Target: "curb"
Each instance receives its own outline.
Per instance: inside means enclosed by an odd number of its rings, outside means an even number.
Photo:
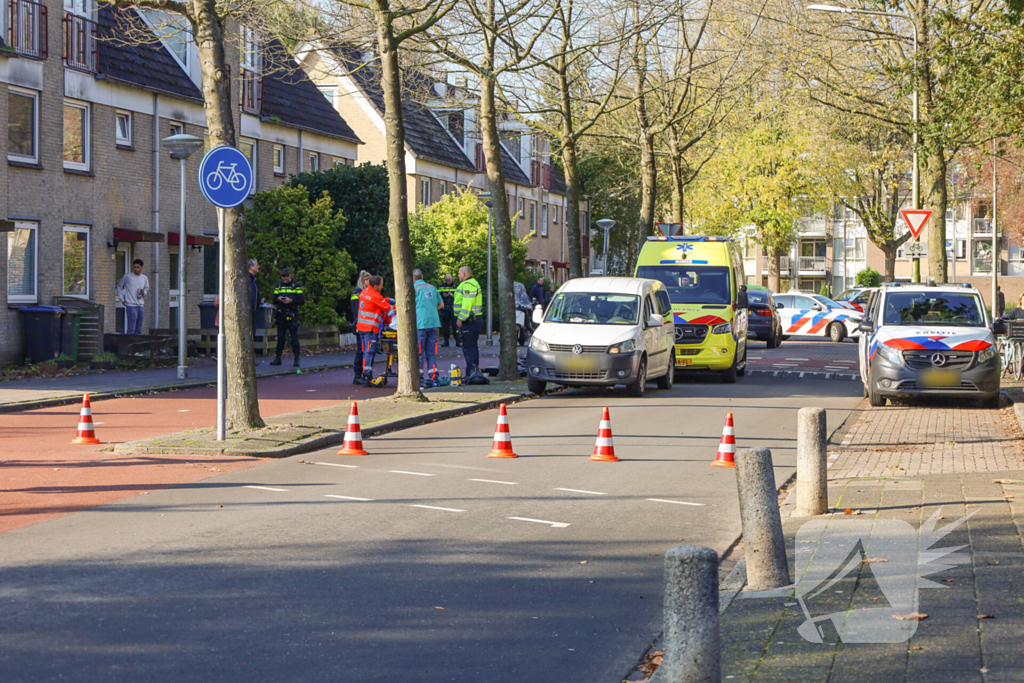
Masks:
[[[94,393],[81,390],[74,395],[69,395],[28,401],[0,404],[0,414],[80,403],[83,394],[89,393],[90,401],[94,401],[131,396],[149,393],[158,393],[216,385],[216,378],[208,380],[200,380],[176,384],[158,385]],[[347,362],[299,369],[312,373],[329,370],[351,368],[353,363]],[[273,371],[260,374],[256,378],[286,376],[296,374],[294,369]]]
[[[859,375],[855,374],[832,372],[804,371],[776,370],[766,370],[748,369],[746,374],[788,378],[833,380],[836,379],[842,380],[861,381]]]
[[[1024,430],[1024,398],[1015,398],[1013,392],[1007,391],[1001,391],[1000,393],[1011,402],[1014,411],[1018,420],[1018,422],[1022,430]]]
[[[225,448],[161,448],[157,447],[127,448],[128,444],[118,444],[112,451],[121,454],[208,455],[230,455],[274,459],[311,452],[341,444],[345,437],[346,431],[333,431],[300,442],[279,448],[259,451]],[[361,428],[361,432],[364,439],[406,429],[496,408],[502,404],[513,404],[539,397],[535,394],[508,394],[485,402],[400,418],[373,426]]]

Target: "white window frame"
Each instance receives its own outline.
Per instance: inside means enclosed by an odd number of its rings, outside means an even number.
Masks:
[[[530,204],[530,211],[529,230],[528,234],[536,232],[536,205],[533,201]]]
[[[524,200],[521,196],[518,200],[518,220],[524,220],[525,218],[524,204]]]
[[[325,98],[330,104],[332,108],[337,109],[337,99],[338,89],[336,85],[318,85],[317,88],[325,97]]]
[[[447,194],[447,185],[446,181],[439,181],[440,196],[443,197]]]
[[[132,116],[131,112],[120,110],[116,110],[115,115],[115,136],[116,144],[128,146],[132,146]],[[127,124],[127,137],[121,136],[121,127],[119,122],[122,118],[126,120]]]
[[[429,178],[421,178],[421,204],[424,206],[430,206],[432,197],[431,190],[431,182]]]
[[[252,158],[250,161],[253,172],[253,182],[250,191],[250,195],[254,195],[257,190],[258,170],[258,141],[254,139],[243,138],[239,138],[239,147],[240,151],[243,144],[247,145],[251,145],[252,151]]]
[[[33,103],[32,116],[33,129],[32,133],[33,141],[33,155],[29,156],[16,154],[8,152],[8,160],[26,163],[38,163],[39,157],[39,97],[40,93],[37,91],[8,86],[9,96],[12,94],[31,98]]]
[[[62,231],[61,253],[62,257],[61,282],[61,291],[63,296],[65,296],[88,299],[90,294],[91,280],[91,228],[87,226],[68,224],[64,224]],[[85,291],[81,294],[71,294],[63,291],[64,283],[64,254],[63,241],[65,233],[80,233],[86,235],[85,280]]]
[[[257,30],[247,26],[242,26],[242,40],[241,67],[250,71],[257,73],[262,73],[261,36]]]
[[[559,205],[552,205],[552,224],[558,224],[559,220],[560,209]]]
[[[319,171],[320,166],[319,161],[319,152],[310,151],[308,154],[308,172],[314,173]]]
[[[82,113],[82,134],[83,156],[84,162],[76,162],[63,159],[63,168],[73,170],[90,171],[91,153],[90,135],[91,131],[91,105],[88,103],[84,103],[72,100],[63,100],[62,121],[64,108],[71,108],[80,110]],[[63,156],[63,135],[62,137],[62,158]],[[66,134],[65,130],[62,134]]]
[[[968,257],[967,247],[968,239],[955,239],[956,247],[956,260],[966,260]]]
[[[273,147],[273,170],[275,174],[284,174],[285,170],[285,150],[283,145],[275,144]],[[278,164],[278,158],[280,158],[280,164]]]
[[[540,237],[548,237],[548,216],[549,212],[547,204],[541,204],[541,228]]]
[[[182,123],[170,121],[168,130],[170,135],[176,135],[183,134],[185,129],[184,124]]]
[[[38,303],[38,263],[39,241],[39,226],[38,222],[17,221],[14,223],[15,230],[24,229],[30,230],[34,233],[32,242],[33,246],[32,260],[33,264],[32,293],[28,295],[24,294],[10,294],[10,282],[9,278],[10,268],[10,250],[13,245],[11,236],[7,239],[8,247],[8,275],[7,288],[8,294],[7,299],[8,303]]]

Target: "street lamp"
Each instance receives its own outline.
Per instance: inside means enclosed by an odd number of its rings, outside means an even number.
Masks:
[[[186,160],[204,145],[203,139],[188,134],[178,134],[163,139],[162,144],[170,153],[172,158],[180,160],[181,179],[180,200],[180,221],[178,267],[178,289],[179,293],[178,308],[178,356],[177,379],[187,379],[187,325],[185,261],[186,241],[186,218],[185,207],[186,185]]]
[[[487,191],[483,191],[478,194],[478,198],[484,202],[487,208],[488,212],[487,253],[487,275],[486,330],[485,345],[490,347],[493,343],[492,334],[492,305],[491,301],[492,277],[492,210],[491,193]]]
[[[609,235],[609,230],[613,227],[616,221],[612,219],[605,218],[596,221],[598,227],[604,230],[604,258],[603,271],[602,275],[607,276],[608,274]]]
[[[902,14],[817,4],[807,6],[807,10],[849,14],[872,15],[903,19],[910,22],[914,31],[913,53],[914,57],[913,123],[912,209],[917,211],[920,207],[918,139],[919,108],[917,76],[919,72],[918,61],[918,53],[919,37],[916,22],[911,18]],[[913,262],[913,281],[918,284],[921,280],[920,267],[920,257],[914,255]],[[943,249],[946,241],[942,239]]]

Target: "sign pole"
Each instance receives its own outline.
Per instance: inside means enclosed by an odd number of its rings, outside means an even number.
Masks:
[[[218,266],[218,292],[220,304],[220,323],[218,327],[217,346],[217,441],[224,441],[225,437],[226,381],[225,345],[224,325],[226,321],[224,291],[225,261],[225,212],[224,208],[217,208],[219,245]]]

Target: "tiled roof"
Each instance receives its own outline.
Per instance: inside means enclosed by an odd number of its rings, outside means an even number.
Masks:
[[[333,107],[280,42],[273,40],[267,44],[262,91],[262,116],[279,122],[284,125],[310,130],[314,132],[357,142],[361,142],[356,134]]]
[[[183,70],[178,62],[134,10],[117,8],[107,5],[101,5],[97,16],[101,38],[98,42],[98,73],[107,80],[121,82],[181,98],[202,101],[202,93]],[[131,42],[126,41],[128,34],[132,36]]]
[[[503,143],[501,149],[502,169],[503,169],[506,181],[522,185],[532,185],[529,178],[523,171],[520,165],[514,159]]]
[[[452,167],[477,173],[474,165],[435,115],[422,101],[429,96],[435,82],[427,76],[420,74],[405,79],[404,87],[409,93],[401,99],[407,147],[415,157]],[[383,93],[380,83],[381,71],[375,60],[365,64],[357,51],[345,48],[334,49],[335,56],[381,116],[385,113]]]
[[[561,168],[557,164],[551,163],[551,192],[563,195],[565,195],[567,191],[564,175]]]

